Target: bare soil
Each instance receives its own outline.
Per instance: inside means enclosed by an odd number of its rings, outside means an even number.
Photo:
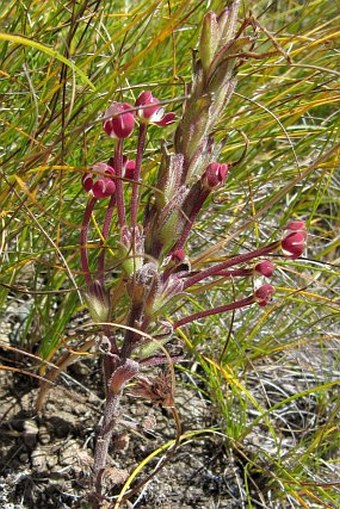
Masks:
[[[127,395],[123,399],[120,420],[111,444],[108,468],[104,478],[107,497],[102,509],[113,508],[127,478],[142,463],[142,468],[131,485],[132,489],[142,481],[148,481],[134,494],[119,505],[119,509],[244,509],[249,508],[284,509],[293,507],[286,496],[276,497],[271,481],[277,455],[288,456],[300,438],[302,429],[307,440],[309,431],[322,424],[333,408],[321,405],[312,393],[279,409],[277,413],[276,432],[281,434],[279,451],[266,427],[257,426],[247,436],[242,445],[230,442],[222,432],[224,424],[199,383],[200,378],[195,371],[198,367],[192,362],[192,376],[179,370],[176,374],[177,385],[175,399],[183,430],[181,442],[171,456],[167,456],[169,448],[164,447],[176,439],[176,428],[171,411],[159,405]],[[90,509],[89,495],[91,491],[93,452],[102,412],[104,397],[101,372],[101,359],[96,355],[90,355],[69,368],[49,390],[42,413],[37,414],[35,407],[40,382],[37,378],[37,367],[29,356],[19,354],[15,346],[15,327],[20,326],[19,313],[15,309],[15,323],[5,319],[0,328],[0,509]],[[333,360],[321,369],[320,350],[310,351],[305,348],[301,351],[288,353],[284,362],[282,358],[279,366],[257,365],[257,377],[248,376],[247,387],[263,407],[273,405],[282,398],[313,386],[317,380],[329,379],[334,371]],[[325,463],[325,475],[317,478],[326,483],[337,483],[337,473],[333,460],[329,465]],[[166,459],[166,465],[149,479],[156,467]],[[156,451],[155,456],[143,465],[143,461]],[[318,509],[322,507],[317,503],[307,507]],[[335,443],[332,455],[338,454]],[[251,506],[247,503],[251,493]]]
[[[0,458],[0,506],[5,509],[44,508],[83,508],[90,507],[88,500],[91,484],[91,472],[95,439],[101,412],[103,397],[100,382],[100,367],[92,361],[78,363],[71,370],[73,385],[67,377],[50,389],[42,413],[35,412],[35,403],[38,391],[38,382],[21,372],[0,371],[1,427]],[[177,391],[176,403],[187,439],[182,442],[162,470],[158,473],[126,503],[119,507],[148,508],[181,508],[186,509],[239,508],[241,475],[241,468],[226,449],[225,439],[217,433],[201,431],[217,425],[210,403],[193,390],[180,383]],[[171,413],[168,409],[126,396],[122,406],[123,413],[112,443],[109,469],[105,478],[109,503],[105,507],[114,507],[114,496],[119,493],[126,478],[140,462],[159,447],[176,437],[176,429]],[[166,453],[160,452],[142,471],[139,480],[145,478],[157,465]],[[7,366],[11,365],[11,359],[7,359]],[[197,435],[190,436],[197,429]],[[6,350],[1,353],[8,357]]]

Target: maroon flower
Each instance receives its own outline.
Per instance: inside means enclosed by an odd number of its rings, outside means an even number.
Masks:
[[[224,184],[228,175],[229,167],[227,164],[221,164],[214,162],[209,164],[203,174],[201,179],[203,186],[209,189],[213,189],[220,186]]]
[[[305,233],[301,232],[291,232],[282,239],[281,245],[284,255],[290,258],[295,259],[301,256],[304,250],[306,237]]]
[[[274,295],[275,291],[274,287],[272,285],[268,284],[264,284],[259,288],[255,291],[255,296],[258,304],[262,307],[266,306],[272,299],[273,294]]]
[[[286,230],[295,231],[306,232],[306,236],[307,235],[307,231],[305,223],[303,220],[291,220],[288,224],[286,228],[288,229]]]
[[[273,263],[269,260],[264,260],[256,264],[255,269],[255,271],[262,275],[266,277],[271,277],[274,271],[274,267]]]
[[[132,105],[125,103],[113,102],[110,106],[106,111],[104,117],[104,121],[103,126],[104,130],[110,137],[118,139],[123,139],[129,137],[133,131],[135,123],[135,119],[133,111],[125,111],[133,109]]]
[[[111,196],[115,193],[116,188],[115,183],[112,178],[115,174],[114,169],[110,166],[103,162],[95,163],[92,168],[92,172],[85,174],[82,179],[82,183],[85,191],[91,194],[96,198],[105,198]]]
[[[175,113],[171,112],[165,114],[164,108],[161,107],[160,102],[150,91],[143,91],[139,96],[136,101],[135,105],[139,108],[137,112],[138,116],[142,122],[147,123],[152,123],[162,127],[166,126],[175,121],[176,117]]]
[[[135,173],[136,164],[135,160],[125,160],[123,164],[123,170],[124,170],[123,174],[125,178],[132,180],[134,179]]]
[[[179,264],[181,263],[185,260],[186,256],[185,252],[184,250],[180,248],[181,249],[176,249],[171,255],[171,261],[176,262],[174,263]]]
[[[287,224],[285,235],[281,242],[281,245],[284,255],[290,258],[295,259],[301,256],[305,248],[307,239],[307,229],[304,220],[292,220]]]

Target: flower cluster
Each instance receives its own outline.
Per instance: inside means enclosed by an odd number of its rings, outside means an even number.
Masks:
[[[115,171],[112,167],[107,164],[103,162],[99,162],[92,166],[91,172],[85,174],[82,179],[82,183],[85,191],[93,195],[96,199],[105,198],[112,196],[115,192],[116,187],[114,181]]]
[[[191,271],[189,258],[185,251],[185,247],[201,209],[210,195],[225,184],[232,165],[215,161],[208,162],[196,182],[191,183],[188,172],[183,180],[186,162],[182,154],[166,155],[162,162],[156,187],[163,193],[163,200],[157,200],[144,219],[143,227],[137,223],[140,176],[147,129],[150,124],[164,127],[174,122],[176,118],[174,112],[166,113],[159,100],[149,91],[143,91],[138,97],[134,106],[126,102],[113,102],[104,114],[103,129],[108,136],[117,140],[114,156],[110,158],[108,163],[100,162],[93,165],[90,172],[85,173],[82,180],[84,189],[90,196],[82,231],[82,260],[86,281],[90,288],[97,287],[100,281],[104,286],[104,263],[105,249],[101,252],[98,263],[98,279],[92,279],[89,269],[86,248],[88,224],[95,200],[111,197],[102,234],[104,242],[108,236],[110,224],[113,217],[113,206],[117,206],[118,223],[121,230],[121,251],[126,258],[132,248],[134,255],[134,263],[120,262],[127,281],[127,290],[132,300],[132,307],[137,306],[139,311],[130,314],[134,317],[129,324],[132,328],[143,323],[143,330],[147,330],[166,303],[180,292],[188,291],[191,287],[208,278],[233,278],[261,276],[268,278],[272,276],[275,268],[273,262],[266,257],[281,247],[284,255],[293,259],[300,257],[304,251],[307,235],[305,223],[301,220],[290,221],[281,240],[245,254],[230,258],[223,262],[193,273]],[[268,304],[275,292],[274,287],[266,282],[249,297],[183,318],[173,324],[175,328],[205,316],[243,307],[257,302],[261,307]],[[139,132],[135,160],[130,160],[123,154],[123,140],[131,136],[137,123],[139,123]],[[124,182],[132,184],[129,226],[125,200]],[[131,354],[134,349],[133,340],[125,350]],[[105,305],[108,311],[110,304],[104,289]],[[153,257],[156,261],[145,265],[147,256]],[[259,258],[263,258],[251,267],[246,265]],[[209,66],[205,55],[201,62]],[[215,18],[206,22],[219,22]],[[90,309],[92,299],[88,299]],[[181,126],[176,134],[181,133]]]
[[[225,184],[232,165],[215,161],[208,162],[197,181],[191,184],[188,178],[183,184],[182,177],[185,162],[181,155],[166,156],[160,169],[157,187],[164,192],[165,201],[155,204],[144,219],[144,226],[137,224],[138,195],[142,160],[144,151],[146,131],[149,125],[166,126],[175,121],[175,113],[165,113],[157,98],[149,91],[143,91],[136,100],[134,108],[131,104],[115,102],[105,111],[103,129],[107,135],[117,140],[114,156],[110,158],[108,164],[103,162],[96,163],[82,178],[83,188],[92,196],[88,204],[91,214],[94,206],[93,200],[111,197],[102,234],[105,241],[108,236],[110,223],[113,217],[113,206],[117,206],[118,223],[121,229],[121,251],[126,258],[133,249],[134,257],[133,263],[121,261],[121,267],[127,282],[126,288],[133,305],[139,308],[129,326],[134,327],[138,324],[143,324],[143,331],[147,331],[154,319],[172,298],[209,278],[233,278],[261,276],[268,278],[272,277],[275,267],[268,255],[281,248],[285,256],[294,259],[300,257],[305,247],[307,232],[304,220],[290,220],[281,240],[244,254],[229,258],[225,261],[197,272],[191,272],[190,262],[185,247],[201,209],[210,195]],[[276,289],[266,282],[247,298],[185,317],[174,323],[174,329],[200,318],[257,303],[261,307],[267,305],[272,299]],[[131,135],[139,120],[139,132],[135,160],[128,159],[123,153],[123,140]],[[88,210],[82,236],[83,267],[88,285],[93,288],[99,283],[91,278],[86,253],[87,228],[89,216]],[[132,184],[129,222],[126,213],[126,195],[123,184]],[[103,272],[105,251],[101,252],[98,264],[99,281],[104,284]],[[126,349],[131,354],[134,349],[134,339]],[[146,263],[147,256],[152,256],[156,262]],[[104,290],[106,308],[111,305]],[[246,265],[260,258],[252,267]],[[90,309],[92,299],[88,299]]]

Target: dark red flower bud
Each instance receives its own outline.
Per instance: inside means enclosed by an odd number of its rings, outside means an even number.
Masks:
[[[155,97],[153,95],[150,91],[143,91],[139,96],[136,101],[135,105],[140,108],[137,113],[140,118],[144,120],[150,120],[158,114],[161,109],[159,100]]]
[[[273,296],[275,292],[275,290],[273,286],[269,284],[265,284],[258,288],[255,292],[255,296],[258,304],[262,307],[266,306],[272,299]]]
[[[134,108],[128,103],[113,102],[110,107],[105,111],[103,127],[105,131],[110,137],[118,139],[123,139],[129,137],[133,131],[135,123],[135,119],[133,111],[126,111]]]
[[[86,173],[82,178],[82,183],[83,187],[86,192],[90,192],[92,189],[94,181],[93,183],[93,181],[92,174],[88,173]]]
[[[306,240],[307,236],[307,229],[304,221],[302,220],[291,220],[288,224],[286,228],[287,229],[287,233],[294,232],[298,232],[304,235]]]
[[[264,260],[255,265],[255,269],[258,273],[266,277],[271,277],[273,273],[274,269],[274,264],[269,260]]]
[[[110,196],[114,194],[116,188],[114,180],[112,178],[115,174],[114,169],[110,166],[103,162],[100,162],[95,164],[92,168],[92,172],[84,175],[82,179],[82,183],[85,191],[91,194],[96,198],[105,198]]]
[[[126,160],[123,167],[124,169],[124,177],[128,179],[133,180],[134,179],[136,164],[134,160]]]
[[[204,187],[209,189],[213,189],[220,186],[224,184],[226,180],[228,174],[229,168],[227,164],[221,164],[214,162],[208,165],[205,171],[202,176],[201,181]]]
[[[136,101],[135,105],[139,108],[137,113],[141,121],[147,123],[152,123],[162,127],[167,125],[175,121],[176,117],[175,113],[165,113],[164,109],[160,105],[160,101],[149,91],[143,91],[139,96]]]
[[[105,177],[100,179],[95,182],[92,188],[92,192],[94,197],[99,199],[108,197],[114,194],[116,187],[114,181],[109,178]]]
[[[185,260],[186,256],[185,252],[184,250],[180,248],[181,249],[176,249],[171,255],[171,261],[176,262],[174,263],[179,264],[181,263]]]
[[[293,231],[284,237],[282,241],[281,240],[281,245],[284,255],[290,258],[295,259],[301,256],[304,250],[305,246],[306,236],[307,234],[304,230],[303,232],[299,231]]]
[[[302,220],[291,220],[288,224],[286,228],[290,230],[296,231],[299,230],[305,230],[306,228],[305,222]]]

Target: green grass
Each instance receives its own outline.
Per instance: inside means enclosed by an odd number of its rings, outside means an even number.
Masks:
[[[188,348],[199,363],[205,392],[217,408],[222,430],[243,459],[247,507],[255,507],[255,497],[268,502],[268,494],[290,507],[337,507],[339,502],[335,471],[335,458],[339,440],[337,426],[339,367],[336,350],[337,296],[336,280],[337,254],[338,181],[335,169],[338,152],[336,104],[338,100],[336,42],[338,21],[336,2],[322,0],[244,2],[242,12],[245,16],[249,8],[293,62],[289,64],[282,53],[245,61],[240,68],[237,90],[217,125],[216,138],[223,143],[222,159],[226,162],[239,160],[247,139],[249,144],[245,159],[232,171],[225,188],[220,191],[196,227],[191,250],[193,264],[246,249],[278,236],[281,229],[290,217],[305,217],[310,233],[307,256],[294,262],[276,256],[275,301],[265,309],[251,308],[231,316],[212,317],[183,331]],[[110,100],[134,101],[140,91],[150,87],[162,100],[170,100],[179,115],[186,84],[190,81],[191,52],[197,45],[200,24],[207,2],[186,1],[100,1],[63,4],[59,2],[11,1],[0,4],[0,147],[1,155],[0,200],[0,306],[5,309],[10,288],[17,295],[18,286],[33,297],[28,318],[20,332],[20,346],[53,361],[64,342],[65,330],[75,313],[83,308],[78,294],[83,285],[79,260],[79,232],[86,199],[80,185],[81,174],[91,163],[110,157],[111,143],[102,134],[100,119]],[[188,299],[188,309],[196,309],[249,293],[249,281],[234,286],[222,286]],[[160,140],[164,133],[152,127],[149,136],[144,180],[151,185],[160,157]],[[274,51],[273,41],[260,30],[255,50],[259,55]],[[248,445],[259,432],[270,440],[270,451],[260,443],[256,451]],[[211,1],[211,8],[220,10],[226,2]],[[114,252],[116,239],[114,231],[109,244]],[[170,142],[173,127],[165,132]]]

